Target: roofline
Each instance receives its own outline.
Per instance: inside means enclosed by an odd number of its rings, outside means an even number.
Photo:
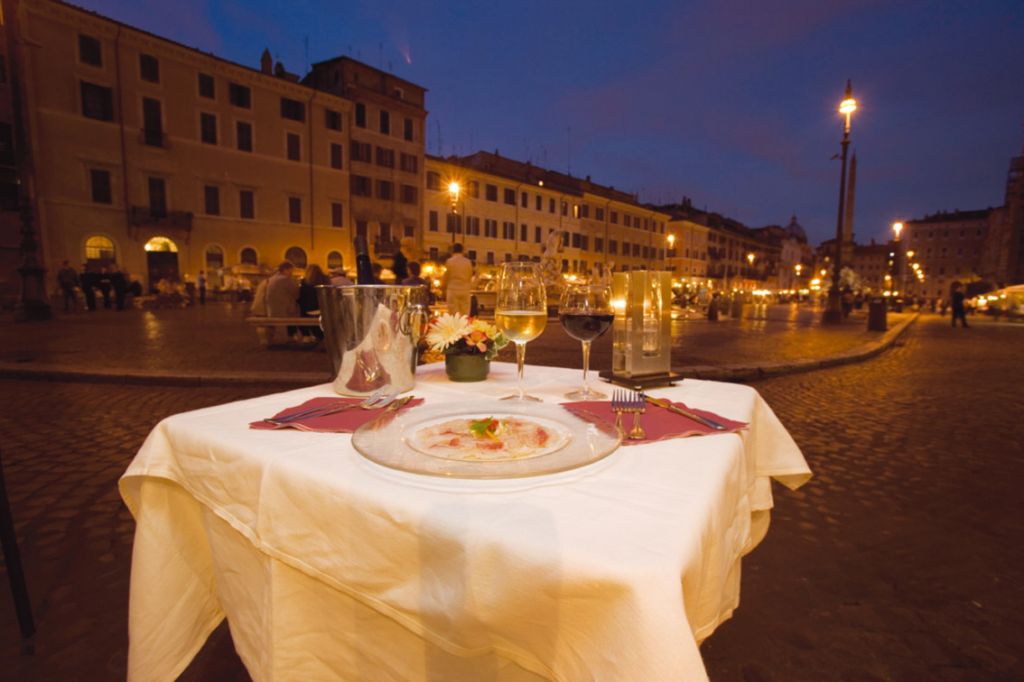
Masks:
[[[116,26],[127,29],[174,46],[181,49],[266,78],[272,79],[274,83],[286,84],[330,96],[350,101],[346,97],[306,85],[301,81],[305,76],[300,76],[299,80],[291,81],[272,74],[265,73],[260,69],[235,62],[210,52],[206,52],[198,48],[189,46],[172,39],[151,32],[89,9],[61,0],[47,0],[51,4],[56,5],[91,16],[110,23]],[[347,59],[375,70],[376,68],[345,56],[333,59]],[[427,90],[423,87],[401,78],[395,77],[411,85]]]
[[[339,61],[348,61],[360,65],[380,74],[384,75],[411,86],[422,89],[424,92],[428,92],[428,88],[396,75],[360,61],[346,55],[340,55],[335,57],[313,63],[310,70],[311,72],[313,67],[328,64]]]

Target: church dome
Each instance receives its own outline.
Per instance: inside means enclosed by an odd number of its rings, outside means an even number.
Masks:
[[[805,230],[797,221],[796,215],[794,213],[789,223],[785,229],[788,236],[794,238],[803,243],[807,243],[807,236]]]

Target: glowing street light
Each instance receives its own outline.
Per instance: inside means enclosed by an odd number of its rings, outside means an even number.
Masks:
[[[457,203],[459,199],[461,191],[461,187],[459,183],[453,180],[449,183],[448,188],[449,196],[452,208],[452,212],[455,213],[457,208]]]
[[[828,301],[828,306],[823,316],[823,321],[831,323],[841,323],[843,319],[840,292],[840,283],[843,240],[843,229],[845,202],[847,161],[852,114],[858,109],[857,101],[853,98],[851,81],[848,80],[844,97],[839,106],[839,111],[844,117],[844,130],[841,142],[841,171],[838,204],[837,227],[835,244],[836,248],[835,259],[832,276],[832,284],[829,290]]]

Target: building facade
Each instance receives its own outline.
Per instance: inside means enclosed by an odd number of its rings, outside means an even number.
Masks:
[[[312,263],[334,267],[349,263],[355,228],[390,243],[397,234],[418,233],[422,208],[424,89],[344,57],[316,65],[304,84],[264,53],[259,69],[247,68],[80,9],[50,0],[4,0],[5,31],[16,52],[7,56],[9,68],[17,70],[30,163],[20,170],[30,180],[42,261],[52,275],[64,259],[77,266],[122,268],[149,286],[164,278],[194,277],[203,269],[215,277],[224,271],[261,272],[287,258],[300,268]]]
[[[634,196],[592,182],[589,178],[581,179],[484,151],[467,156],[443,158],[427,156],[426,167],[424,234],[421,258],[433,261],[443,261],[455,242],[462,243],[467,254],[485,275],[502,262],[521,260],[539,261],[546,252],[557,253],[563,273],[586,276],[610,270],[659,269],[665,265],[665,232],[668,215],[636,203]],[[450,191],[453,182],[459,187],[457,197]]]
[[[896,276],[899,282],[907,280],[907,294],[928,299],[949,299],[952,282],[957,281],[968,284],[982,279],[979,269],[988,234],[991,209],[967,211],[941,212],[919,219],[905,221],[900,240],[900,264],[909,260],[917,262],[924,273],[924,281],[918,281],[905,272],[906,268],[898,267]]]
[[[667,249],[667,268],[675,277],[693,281],[706,280],[708,268],[708,242],[709,228],[705,225],[683,218],[673,218],[668,222]]]

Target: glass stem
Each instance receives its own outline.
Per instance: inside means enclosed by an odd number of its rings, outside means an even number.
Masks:
[[[525,350],[526,344],[523,342],[516,342],[516,352],[518,376],[518,381],[517,386],[518,396],[521,400],[525,395],[522,384],[523,378],[525,359]]]
[[[582,341],[583,371],[583,392],[588,393],[590,392],[588,380],[589,362],[591,341]]]

